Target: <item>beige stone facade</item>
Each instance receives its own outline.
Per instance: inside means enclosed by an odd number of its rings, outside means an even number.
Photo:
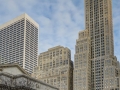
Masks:
[[[76,42],[76,51],[75,55],[74,72],[74,85],[73,83],[74,90],[120,90],[120,75],[119,70],[120,72],[120,67],[119,63],[114,55],[113,35],[112,18],[112,1],[110,0],[84,0],[85,2],[85,24],[86,30],[82,31],[79,34],[79,36],[83,34],[84,36],[83,32],[85,33],[87,29],[88,33],[88,35],[86,35],[86,40],[88,40],[89,41],[85,41],[81,36]],[[87,52],[83,49],[86,48],[86,46],[83,44],[88,42],[87,47]],[[82,56],[81,58],[81,54],[83,57],[85,53],[85,60]],[[78,41],[79,40],[82,42],[78,43]],[[85,65],[86,66],[85,68],[83,67],[81,67]],[[84,68],[84,69],[79,71],[79,69],[81,69]],[[85,85],[85,81],[87,81],[86,83]],[[83,72],[84,74],[84,75],[82,74]]]
[[[103,84],[104,90],[120,90],[120,66],[119,62],[118,62],[116,57],[110,57],[106,58],[106,60],[104,62],[105,65],[104,70],[104,80]]]
[[[34,73],[31,75],[37,79],[41,80],[51,85],[53,85],[60,89],[61,90],[73,90],[73,64],[71,60],[71,51],[67,48],[65,48],[61,46],[58,46],[48,49],[48,51],[44,52],[39,55],[38,62],[38,66],[34,68]]]
[[[84,30],[84,31],[79,32],[79,37],[76,42],[76,47],[75,47],[76,49],[74,61],[74,66],[73,77],[73,81],[74,79],[73,84],[74,90],[80,90],[78,89],[83,90],[91,90],[90,86],[91,88],[90,82],[91,84],[91,67],[90,69],[91,65],[91,61],[89,59],[89,43],[88,30]]]

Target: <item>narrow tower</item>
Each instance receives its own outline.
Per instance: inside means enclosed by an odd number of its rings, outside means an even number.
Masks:
[[[76,47],[75,45],[76,51],[75,49],[74,63],[74,67],[73,76],[74,74],[73,81],[73,87],[74,89],[72,90],[91,90],[91,62],[89,58],[89,51],[90,51],[89,47],[89,43],[88,30],[83,30],[85,31],[80,31],[79,33],[79,37],[76,41]]]
[[[86,29],[88,29],[89,33],[90,40],[91,46],[91,55],[90,59],[92,59],[102,56],[108,56],[112,55],[112,56],[114,55],[113,44],[113,35],[112,18],[112,13],[111,0],[85,0],[85,4],[86,18],[85,16],[86,24]]]

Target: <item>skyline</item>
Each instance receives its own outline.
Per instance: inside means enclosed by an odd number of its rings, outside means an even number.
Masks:
[[[51,48],[55,46],[62,45],[60,46],[68,47],[71,51],[72,60],[74,60],[74,57],[76,40],[78,37],[78,32],[83,30],[85,29],[85,25],[84,20],[85,22],[84,15],[85,11],[84,10],[84,0],[65,0],[67,1],[62,0],[58,1],[60,0],[28,0],[21,2],[23,1],[15,0],[11,0],[9,1],[5,0],[3,1],[1,0],[0,7],[1,5],[0,12],[0,17],[2,17],[0,21],[0,25],[24,13],[26,13],[31,17],[38,23],[40,27],[39,32],[39,44],[38,49],[39,47],[38,53],[44,52]],[[112,1],[113,8],[112,6],[113,22],[114,40],[114,47],[115,57],[116,55],[118,59],[120,62],[120,51],[119,53],[120,48],[120,44],[119,40],[120,36],[120,30],[119,32],[120,26],[120,10],[118,9],[120,4],[119,0],[114,0],[116,1]]]

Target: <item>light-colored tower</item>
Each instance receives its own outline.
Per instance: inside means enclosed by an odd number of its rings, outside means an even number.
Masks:
[[[90,64],[86,63],[88,65],[84,71],[86,70],[88,73],[90,69],[91,71],[91,78],[86,80],[92,81],[90,82],[91,83],[87,82],[89,87],[88,87],[85,89],[78,88],[81,86],[82,88],[84,87],[80,85],[85,85],[84,82],[80,82],[85,78],[81,75],[78,74],[82,72],[77,70],[83,68],[77,63],[81,62],[82,59],[81,58],[77,58],[78,56],[81,57],[77,54],[83,53],[85,52],[78,49],[82,47],[80,46],[79,45],[77,40],[76,47],[75,59],[74,78],[74,90],[119,90],[120,88],[120,67],[119,63],[114,55],[113,35],[112,16],[112,11],[111,0],[85,0],[85,26],[87,31],[88,29],[88,36],[86,36],[86,38],[88,37],[88,42],[89,42],[88,46],[89,50],[87,52],[86,57],[89,57],[88,60],[86,59],[89,63],[90,60]],[[85,43],[87,42],[83,41],[79,44],[81,45]],[[89,78],[89,76],[86,76],[86,78]],[[83,31],[79,33],[86,32],[84,31]],[[83,45],[83,49],[84,47],[86,45]],[[77,72],[76,74],[75,69]],[[81,52],[77,53],[79,51]],[[81,64],[84,65],[84,63]],[[79,65],[78,66],[78,67],[75,66]],[[88,68],[89,70],[86,69]],[[81,38],[82,40],[82,37]],[[79,78],[80,77],[82,78]],[[81,83],[83,84],[80,84]]]
[[[73,79],[73,87],[74,89],[72,90],[91,90],[91,84],[90,86],[91,80],[91,67],[90,69],[91,65],[91,62],[89,58],[89,50],[90,52],[89,47],[89,43],[88,30],[83,30],[85,31],[80,31],[79,33],[79,37],[76,42],[76,47],[74,48],[76,48],[75,52],[76,50],[74,58],[74,64]]]
[[[58,46],[48,49],[48,51],[44,52],[39,55],[38,62],[38,66],[34,68],[34,74],[33,72],[32,76],[47,83],[55,86],[61,90],[73,90],[73,64],[71,60],[71,51],[67,48],[65,48],[61,46]]]
[[[32,73],[33,69],[37,64],[38,45],[38,31],[39,25],[31,18],[26,14],[23,14],[14,19],[0,26],[0,61],[1,59],[0,63],[2,64],[13,63],[17,63],[22,67],[29,73]]]
[[[85,16],[86,22],[86,29],[88,29],[89,33],[90,40],[91,46],[91,54],[90,58],[92,59],[103,56],[108,56],[112,55],[112,56],[114,55],[113,44],[113,35],[112,18],[112,13],[111,0],[85,0],[85,4],[86,18]]]
[[[91,49],[89,53],[91,53],[90,57],[91,61],[91,71],[92,69],[91,76],[92,84],[91,86],[93,90],[103,90],[104,71],[104,65],[105,67],[104,61],[111,56],[113,57],[114,56],[113,43],[113,36],[112,19],[112,13],[111,0],[85,0],[85,4],[86,18],[85,16],[86,22],[86,29],[88,29],[89,33],[90,40],[90,44],[89,48]]]

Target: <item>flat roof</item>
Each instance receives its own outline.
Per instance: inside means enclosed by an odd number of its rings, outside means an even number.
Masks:
[[[33,20],[30,16],[25,13],[21,15],[5,23],[1,25],[0,24],[0,29],[4,28],[13,23],[17,22],[17,21],[22,19],[22,18],[26,19],[25,18],[29,20],[36,26],[39,28],[39,24]]]

